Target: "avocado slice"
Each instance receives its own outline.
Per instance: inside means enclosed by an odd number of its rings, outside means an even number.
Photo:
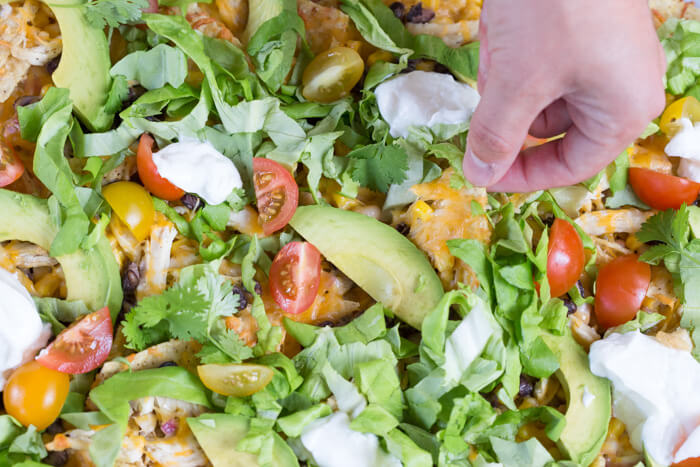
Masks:
[[[555,336],[543,333],[542,337],[548,346],[559,358],[560,367],[556,375],[567,395],[568,403],[566,414],[566,426],[562,433],[558,442],[559,449],[579,465],[590,465],[598,454],[607,435],[609,422],[611,417],[611,390],[609,381],[593,374],[590,370],[587,354],[581,346],[568,334],[561,336]],[[583,399],[585,388],[594,398],[588,405],[584,405]]]
[[[300,235],[317,247],[326,258],[376,300],[393,311],[401,320],[420,330],[423,319],[437,304],[444,293],[441,282],[425,255],[410,241],[391,227],[365,215],[326,206],[306,206],[298,208],[290,224]]]
[[[243,41],[247,44],[261,26],[267,21],[279,15],[284,10],[284,0],[258,0],[249,3],[249,9],[247,25],[243,35]]]
[[[112,81],[109,71],[111,66],[108,43],[104,31],[90,25],[87,21],[82,9],[77,7],[75,0],[53,0],[47,3],[56,17],[62,36],[62,53],[59,65],[52,77],[56,86],[69,89],[74,108],[83,123],[92,131],[104,131],[110,129],[114,116],[105,111],[105,105]]]
[[[113,321],[120,311],[123,297],[119,267],[114,257],[108,240],[103,236],[94,248],[88,251],[81,249],[73,253],[55,258],[61,265],[65,275],[67,290],[67,300],[82,300],[90,310],[96,310],[108,305]],[[0,211],[4,220],[0,224],[0,241],[17,240],[30,242],[48,250],[59,229],[52,219],[49,210],[47,201],[33,196],[0,189]]]
[[[214,467],[259,467],[257,456],[246,452],[235,451],[235,446],[247,433],[249,429],[249,421],[246,417],[234,415],[217,413],[208,413],[195,418],[188,418],[187,422],[195,437]],[[271,466],[276,467],[298,467],[298,461],[293,451],[279,436],[275,435],[274,441]]]

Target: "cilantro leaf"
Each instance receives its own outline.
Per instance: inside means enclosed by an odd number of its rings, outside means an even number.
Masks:
[[[408,170],[407,155],[404,149],[395,145],[373,144],[352,151],[346,156],[351,160],[349,170],[350,176],[361,185],[376,191],[386,193],[392,184],[399,184],[406,180],[406,171]]]
[[[147,8],[149,4],[148,0],[93,0],[83,5],[85,17],[90,25],[101,30],[106,26],[113,28],[117,27],[121,24],[138,21],[141,17],[143,9]]]

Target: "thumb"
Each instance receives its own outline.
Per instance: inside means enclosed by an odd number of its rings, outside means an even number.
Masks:
[[[546,98],[537,90],[538,86],[529,86],[510,72],[489,69],[489,78],[483,91],[481,100],[472,118],[467,141],[467,149],[463,163],[464,175],[473,185],[488,187],[502,178],[518,156],[529,129],[535,119],[546,106]]]

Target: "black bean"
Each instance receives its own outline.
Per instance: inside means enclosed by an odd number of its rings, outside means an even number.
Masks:
[[[410,9],[406,15],[406,21],[410,23],[421,24],[427,23],[433,20],[436,16],[434,11],[427,8],[423,8],[422,2],[419,2]]]
[[[171,367],[178,366],[177,363],[176,363],[172,361],[167,361],[159,365],[159,368],[167,367]]]
[[[550,227],[553,225],[555,218],[553,215],[549,215],[547,216],[543,216],[542,220],[545,225],[549,227]]]
[[[64,450],[65,451],[52,451],[41,461],[45,464],[50,465],[56,467],[61,467],[65,465],[68,461],[69,457],[68,451]]]
[[[400,2],[393,2],[389,7],[397,18],[403,21],[406,13],[406,8],[404,4]]]
[[[519,393],[517,394],[521,397],[525,397],[530,396],[534,393],[534,380],[529,376],[521,373],[520,380]]]
[[[239,298],[238,309],[240,311],[244,309],[248,306],[249,300],[248,298],[249,292],[239,285],[234,285],[232,289],[232,295],[238,295]]]
[[[258,295],[262,295],[262,288],[261,284],[257,281],[255,281],[255,293]]]
[[[586,293],[582,284],[580,280],[576,282],[577,291],[578,290],[580,295],[584,298],[586,297]]]
[[[577,307],[573,301],[569,298],[565,298],[564,300],[564,304],[567,308],[567,315],[570,315],[576,312],[577,308]]]
[[[135,262],[130,262],[127,266],[125,274],[122,282],[122,286],[125,293],[133,293],[136,289],[140,280],[140,272],[138,266]]]
[[[47,427],[45,431],[47,434],[54,435],[61,432],[65,431],[65,430],[61,421],[61,420],[57,419],[57,420]]]
[[[197,211],[198,209],[202,207],[201,199],[197,195],[190,193],[186,193],[180,200],[184,206],[193,211]]]
[[[39,101],[41,99],[37,96],[21,96],[15,100],[14,105],[13,103],[14,108],[27,106]]]
[[[54,73],[56,69],[57,69],[61,59],[61,55],[58,55],[58,56],[49,61],[45,66],[47,71],[50,73]]]
[[[123,103],[123,108],[129,107],[134,102],[147,91],[143,86],[139,85],[135,85],[129,87],[127,96]]]
[[[323,321],[317,326],[322,327],[333,327],[334,323],[331,321]]]
[[[409,234],[410,232],[410,228],[408,224],[401,222],[403,223],[399,223],[396,227],[396,230],[401,234],[405,236]]]

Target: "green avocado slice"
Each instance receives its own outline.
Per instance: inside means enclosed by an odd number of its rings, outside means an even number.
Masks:
[[[259,465],[257,456],[249,453],[235,450],[237,444],[247,433],[249,429],[249,421],[246,417],[227,414],[219,414],[211,413],[202,415],[196,418],[188,418],[187,422],[195,437],[214,467],[255,467]],[[279,436],[275,435],[272,451],[271,467],[298,467],[298,461],[293,451]]]
[[[103,236],[95,247],[87,251],[81,249],[71,254],[55,258],[61,265],[65,275],[67,290],[67,300],[82,300],[89,309],[94,311],[108,305],[113,321],[121,309],[123,295],[119,267],[114,257],[108,240]],[[2,218],[0,225],[0,241],[17,240],[30,242],[48,250],[59,229],[53,221],[50,214],[47,201],[33,196],[0,189],[0,211]]]
[[[598,454],[606,438],[611,414],[611,390],[609,381],[593,374],[590,370],[587,354],[571,335],[557,336],[543,333],[542,337],[547,345],[559,358],[560,367],[556,375],[567,395],[568,403],[566,414],[566,425],[558,442],[559,448],[577,464],[586,466],[591,464]],[[586,390],[593,398],[588,404],[584,404],[584,394]]]
[[[82,10],[75,0],[53,0],[47,3],[56,17],[62,36],[62,53],[59,65],[52,77],[56,86],[69,89],[74,108],[83,123],[92,131],[105,131],[112,125],[113,116],[105,111],[105,105],[112,81],[109,71],[111,66],[108,43],[104,31],[94,27],[88,23]]]
[[[290,224],[301,236],[317,247],[326,258],[376,300],[393,311],[401,320],[420,330],[423,319],[437,304],[444,293],[441,282],[427,258],[412,242],[391,227],[365,215],[326,206],[306,206],[298,208]]]

